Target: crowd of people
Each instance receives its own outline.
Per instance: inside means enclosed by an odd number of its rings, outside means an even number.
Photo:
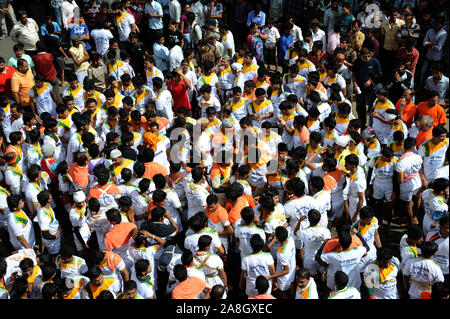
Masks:
[[[49,17],[32,17],[14,0],[0,0],[0,37],[14,41],[13,55],[0,57],[0,255],[0,299],[183,299],[444,299],[449,297],[449,221],[448,55],[448,2],[436,0],[387,0],[383,1],[295,0],[150,0],[146,1],[48,0]]]

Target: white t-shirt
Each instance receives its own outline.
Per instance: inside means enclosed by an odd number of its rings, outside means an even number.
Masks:
[[[422,165],[422,157],[416,154],[412,154],[412,155],[404,157],[398,160],[396,167],[396,171],[399,173],[403,173],[411,175],[419,171]],[[413,191],[421,187],[422,183],[420,178],[420,174],[417,174],[415,177],[404,183],[400,184],[400,191],[408,192],[409,191]]]
[[[68,263],[62,263],[60,256],[57,256],[56,260],[56,264],[57,268],[61,270],[61,278],[74,278],[80,276],[82,276],[82,274],[87,272],[88,268],[84,259],[77,256],[73,256],[72,262]]]
[[[125,14],[125,17],[118,23],[116,23],[118,29],[119,35],[119,40],[123,42],[124,41],[126,41],[131,31],[131,25],[135,23],[135,20],[133,16],[134,15],[124,12],[121,14]],[[117,21],[117,16],[116,19]]]
[[[410,288],[408,292],[410,296],[414,299],[418,299],[420,296],[423,290],[427,290],[431,291],[431,286],[436,282],[444,282],[444,277],[441,269],[439,265],[431,259],[426,259],[422,257],[416,257],[408,260],[404,267],[403,272],[404,276],[409,276],[410,282]]]
[[[109,40],[113,38],[111,31],[104,29],[93,29],[90,34],[93,39],[95,43],[95,47],[97,52],[103,56],[106,52],[108,50],[109,44]]]
[[[184,247],[189,250],[194,254],[199,250],[198,246],[198,242],[199,238],[203,235],[207,235],[211,237],[212,238],[212,242],[210,248],[208,252],[211,253],[216,253],[217,249],[218,248],[222,245],[217,232],[209,227],[205,227],[205,228],[200,231],[201,232],[195,233],[187,234],[184,242]]]
[[[299,288],[301,287],[297,286],[296,291],[295,299],[319,299],[317,290],[317,286],[314,279],[310,277],[308,285],[304,288]]]
[[[55,112],[56,105],[52,98],[52,97],[50,93],[51,91],[52,93],[53,87],[50,83],[44,83],[45,88],[43,88],[43,91],[39,93],[40,89],[34,87],[30,89],[29,96],[33,98],[35,98],[35,102],[36,112],[37,112],[39,116],[44,112],[46,112],[51,113],[54,117],[56,114],[56,110]]]
[[[226,49],[225,55],[229,55],[228,53],[228,49],[232,49],[232,53],[229,57],[234,56],[235,52],[235,46],[234,39],[233,35],[231,31],[228,31],[226,35],[224,36],[222,36],[222,41],[221,43],[223,44],[225,51]]]
[[[407,234],[403,235],[400,241],[400,247],[401,261],[400,268],[403,273],[404,266],[410,258],[414,258],[418,256],[421,252],[420,248],[418,248],[414,246],[410,246],[406,241],[408,237]]]
[[[277,282],[280,290],[284,291],[288,290],[291,283],[295,280],[296,264],[296,250],[295,243],[292,237],[288,237],[286,240],[286,243],[280,246],[277,251],[277,257],[276,272],[281,272],[286,264],[289,268],[289,273],[283,276],[277,278]]]
[[[336,271],[340,270],[346,273],[349,278],[348,286],[361,287],[361,281],[359,269],[359,263],[364,254],[368,251],[366,249],[363,245],[352,249],[339,252],[333,252],[322,254],[321,257],[322,260],[329,265],[327,272],[327,286],[334,291],[335,287],[334,276]]]
[[[274,261],[270,253],[261,251],[257,253],[250,254],[244,257],[241,262],[241,269],[246,271],[247,274],[246,279],[246,288],[245,292],[248,296],[252,296],[258,293],[255,288],[255,282],[257,277],[261,275],[266,276],[270,275],[270,271],[269,266],[274,265]],[[270,293],[272,289],[272,280],[269,280],[269,288],[266,293]]]
[[[284,208],[286,217],[289,221],[289,225],[291,229],[291,235],[297,238],[293,238],[299,240],[298,232],[296,236],[292,235],[300,217],[303,216],[307,216],[309,211],[312,209],[317,209],[317,204],[316,200],[312,197],[308,195],[305,195],[300,198],[295,198],[290,200],[289,202],[285,203]]]
[[[449,237],[445,238],[441,237],[438,228],[430,231],[426,237],[426,241],[432,241],[438,244],[438,250],[435,254],[431,259],[439,265],[444,275],[449,275]]]
[[[321,214],[321,218],[318,224],[320,226],[327,227],[328,223],[328,219],[327,212],[332,209],[331,208],[331,196],[330,192],[325,190],[321,190],[312,196],[316,201],[316,208]]]
[[[17,237],[23,236],[32,249],[35,243],[35,238],[34,229],[32,225],[32,221],[28,217],[23,211],[15,212],[10,212],[9,209],[4,212],[8,212],[8,229],[10,241],[14,248],[18,250],[26,248],[18,241]]]
[[[423,159],[424,174],[426,178],[429,183],[435,179],[437,175],[437,169],[441,167],[445,159],[445,155],[449,145],[449,140],[447,137],[445,140],[437,145],[434,145],[431,140],[426,141],[420,145],[418,149],[418,153]]]
[[[332,292],[328,298],[329,299],[361,299],[361,296],[359,292],[355,287],[348,286],[341,290],[335,291],[333,293]]]
[[[206,199],[209,193],[204,186],[200,185],[196,185],[191,182],[186,184],[186,196],[188,204],[188,219],[200,211],[204,211],[206,207]]]
[[[379,267],[375,263],[368,267],[366,269],[364,273],[364,280],[366,286],[373,289],[373,295],[374,299],[399,299],[398,291],[397,286],[397,277],[399,269],[400,261],[394,256],[391,261],[391,265],[387,268],[380,271]]]
[[[262,238],[265,243],[266,239],[266,236],[264,230],[254,225],[250,226],[246,225],[238,225],[235,229],[234,234],[239,241],[239,249],[241,253],[241,258],[243,258],[247,255],[252,253],[252,249],[250,244],[250,240],[253,235],[257,234]]]

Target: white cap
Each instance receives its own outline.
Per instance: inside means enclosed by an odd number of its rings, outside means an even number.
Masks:
[[[111,159],[114,159],[122,156],[122,154],[120,150],[115,149],[111,151],[110,156]]]
[[[233,63],[231,66],[232,69],[239,72],[242,70],[242,64],[238,63]]]
[[[342,147],[346,147],[348,144],[350,140],[350,137],[346,135],[342,135],[344,136],[338,136],[334,139],[334,143]]]
[[[397,118],[397,115],[392,113],[389,113],[385,112],[385,120],[388,121],[395,120],[393,119]]]
[[[85,201],[86,199],[85,193],[82,191],[78,191],[73,193],[73,198],[76,203],[79,203]]]

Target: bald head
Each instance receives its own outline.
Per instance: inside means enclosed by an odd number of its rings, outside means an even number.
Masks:
[[[419,127],[421,131],[426,131],[433,127],[433,119],[432,117],[428,115],[425,115],[420,118],[420,120]]]

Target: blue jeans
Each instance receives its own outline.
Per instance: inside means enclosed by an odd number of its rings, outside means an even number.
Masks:
[[[53,7],[53,9],[55,17],[56,22],[58,23],[61,28],[63,27],[62,20],[61,10],[62,9],[58,8]]]
[[[184,45],[183,50],[184,51],[187,49],[191,48],[190,34],[188,32],[187,34],[183,34],[184,41]]]

